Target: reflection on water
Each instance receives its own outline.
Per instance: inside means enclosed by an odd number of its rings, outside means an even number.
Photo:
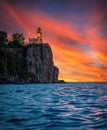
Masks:
[[[106,130],[107,128],[107,83],[67,83],[63,84],[26,84],[20,85],[22,84],[12,85],[0,85],[0,130],[79,130],[87,130],[85,129],[92,130],[98,129],[101,130]]]

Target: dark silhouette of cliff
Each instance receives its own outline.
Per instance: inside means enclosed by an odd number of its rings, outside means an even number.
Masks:
[[[58,82],[58,76],[59,70],[55,65],[54,67],[53,56],[52,51],[50,45],[48,44],[28,44],[30,45],[23,46],[19,48],[1,47],[0,50],[0,83],[28,83],[32,82],[39,83],[54,83]]]
[[[36,38],[30,38],[29,41],[30,44],[25,45],[24,42],[24,35],[21,33],[16,33],[12,34],[12,38],[10,41],[8,38],[8,33],[5,31],[0,31],[0,83],[28,83],[32,82],[39,83],[49,83],[58,82],[58,78],[59,70],[55,65],[54,67],[53,56],[52,51],[50,46],[48,43],[44,44],[42,40],[42,34],[40,26],[37,30]]]
[[[53,56],[51,48],[49,45],[50,44],[33,44],[33,45],[27,48],[26,55],[26,60],[28,73],[31,75],[30,80],[33,81],[43,83],[47,83],[58,82],[58,77],[59,69],[55,66],[54,65],[53,60]]]

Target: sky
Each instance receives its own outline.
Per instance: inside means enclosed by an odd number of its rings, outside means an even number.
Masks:
[[[49,43],[52,49],[53,55],[54,64],[59,68],[59,79],[62,80],[74,82],[103,82],[107,81],[107,0],[0,0],[0,30],[7,30],[9,37],[13,33],[23,33],[26,39],[27,44],[29,37],[36,37],[36,31],[37,27],[42,27],[43,43]]]

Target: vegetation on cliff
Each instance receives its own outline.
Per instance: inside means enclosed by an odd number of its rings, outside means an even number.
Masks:
[[[20,41],[20,39],[23,39],[24,41],[24,38],[23,34],[17,33],[16,33],[12,35],[12,39],[10,40],[8,40],[7,36],[7,32],[5,31],[0,31],[0,82],[10,81],[11,82],[18,81],[22,81],[28,78],[28,74],[25,66],[26,61],[24,53],[25,53],[24,50],[24,43],[23,41],[23,45]]]

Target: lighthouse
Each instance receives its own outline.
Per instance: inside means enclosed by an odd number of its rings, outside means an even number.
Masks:
[[[36,33],[36,38],[29,38],[29,43],[32,44],[42,44],[43,43],[42,38],[42,31],[40,30],[43,30],[39,27],[38,26]]]
[[[37,42],[38,43],[42,43],[42,32],[40,27],[38,27],[37,30],[36,38]]]

